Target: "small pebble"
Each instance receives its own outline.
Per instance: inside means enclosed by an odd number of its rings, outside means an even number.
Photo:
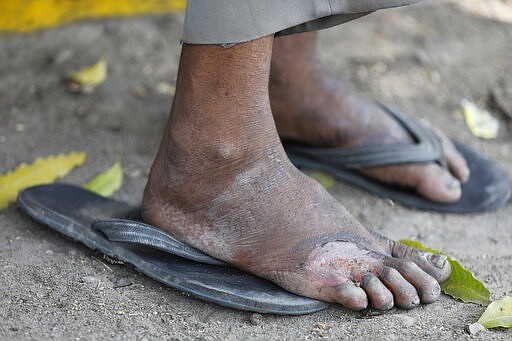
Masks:
[[[318,329],[327,331],[333,328],[332,327],[332,326],[328,324],[319,322],[316,322],[314,325],[314,327]]]
[[[485,330],[485,327],[482,325],[478,323],[471,323],[473,324],[469,324],[466,329],[469,334],[471,335],[475,335]]]
[[[251,324],[257,326],[255,325],[259,325],[263,322],[263,318],[262,315],[257,313],[253,313],[250,317],[250,319],[249,319]]]

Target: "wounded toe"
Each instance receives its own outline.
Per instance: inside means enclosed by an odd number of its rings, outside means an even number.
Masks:
[[[333,295],[332,299],[336,302],[350,309],[355,310],[360,310],[365,309],[368,305],[368,299],[365,291],[351,282],[347,282],[336,286],[333,291]]]

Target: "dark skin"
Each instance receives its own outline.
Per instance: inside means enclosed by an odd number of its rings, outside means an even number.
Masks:
[[[370,98],[356,91],[348,84],[324,69],[317,61],[316,55],[317,33],[304,33],[274,39],[270,84],[270,96],[272,110],[280,136],[307,143],[312,146],[331,147],[353,147],[380,144],[411,143],[412,139],[404,129],[400,126]],[[444,202],[456,201],[461,195],[460,183],[468,180],[469,170],[464,159],[456,150],[451,142],[442,134],[437,132],[443,142],[443,147],[450,170],[445,169],[434,163],[426,164],[396,165],[363,169],[362,173],[380,180],[414,188],[422,195],[435,201]]]
[[[186,243],[249,272],[268,279],[294,293],[341,304],[350,309],[362,309],[368,306],[384,310],[396,306],[406,309],[437,300],[440,294],[439,282],[447,279],[451,270],[445,257],[419,251],[388,239],[364,227],[339,203],[317,183],[296,169],[286,157],[275,126],[269,99],[269,79],[273,37],[269,36],[226,49],[213,45],[183,45],[175,97],[162,142],[150,172],[143,199],[143,212],[145,220],[167,231]]]

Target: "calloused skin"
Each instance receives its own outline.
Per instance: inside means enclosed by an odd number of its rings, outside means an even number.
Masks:
[[[396,306],[406,309],[437,300],[440,294],[439,283],[449,276],[451,269],[445,257],[423,252],[388,239],[364,227],[339,203],[317,183],[296,169],[287,158],[275,126],[269,99],[269,77],[273,38],[269,36],[226,49],[212,45],[183,45],[175,97],[160,147],[150,172],[143,199],[143,213],[145,220],[167,231],[186,243],[249,272],[268,279],[297,294],[341,304],[350,309],[362,309],[368,306],[384,310]]]
[[[274,40],[270,84],[270,96],[272,110],[280,137],[303,142],[313,146],[330,147],[353,147],[380,144],[411,143],[412,139],[405,130],[370,98],[356,91],[348,84],[324,69],[316,59],[317,32],[311,32],[278,38]],[[445,169],[435,163],[385,166],[362,169],[362,173],[383,181],[414,188],[423,196],[437,202],[453,202],[461,197],[461,182],[465,182],[469,177],[469,170],[465,160],[454,147],[452,143],[444,134],[437,132],[443,144],[444,155],[450,169]]]

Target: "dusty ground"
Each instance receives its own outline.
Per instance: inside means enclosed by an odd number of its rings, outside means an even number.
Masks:
[[[5,339],[314,339],[320,338],[339,339],[511,339],[512,332],[504,330],[485,331],[474,337],[464,332],[465,325],[476,321],[483,310],[481,306],[460,303],[445,296],[439,302],[410,311],[395,310],[371,318],[333,306],[325,311],[301,317],[258,316],[199,301],[151,280],[124,266],[106,263],[100,255],[66,239],[29,219],[14,204],[0,213],[0,338]],[[87,151],[88,161],[64,180],[79,185],[112,163],[118,156],[122,157],[126,178],[123,188],[114,197],[137,204],[169,109],[171,98],[154,90],[161,80],[173,83],[176,75],[182,15],[169,15],[119,20],[90,21],[30,34],[0,36],[0,173],[40,156],[78,150]],[[460,99],[484,100],[490,91],[512,90],[512,24],[465,11],[452,4],[428,2],[419,6],[382,12],[322,33],[322,59],[338,73],[381,100],[418,116],[425,117],[450,135],[490,156],[512,173],[512,138],[503,119],[501,137],[492,141],[478,140],[468,132],[459,109]],[[393,238],[413,238],[454,255],[486,283],[495,298],[511,292],[512,230],[512,203],[490,214],[466,215],[430,214],[407,209],[338,183],[330,191],[366,224]],[[68,93],[61,77],[70,71],[93,62],[102,55],[109,63],[109,78],[94,94],[83,96]]]

